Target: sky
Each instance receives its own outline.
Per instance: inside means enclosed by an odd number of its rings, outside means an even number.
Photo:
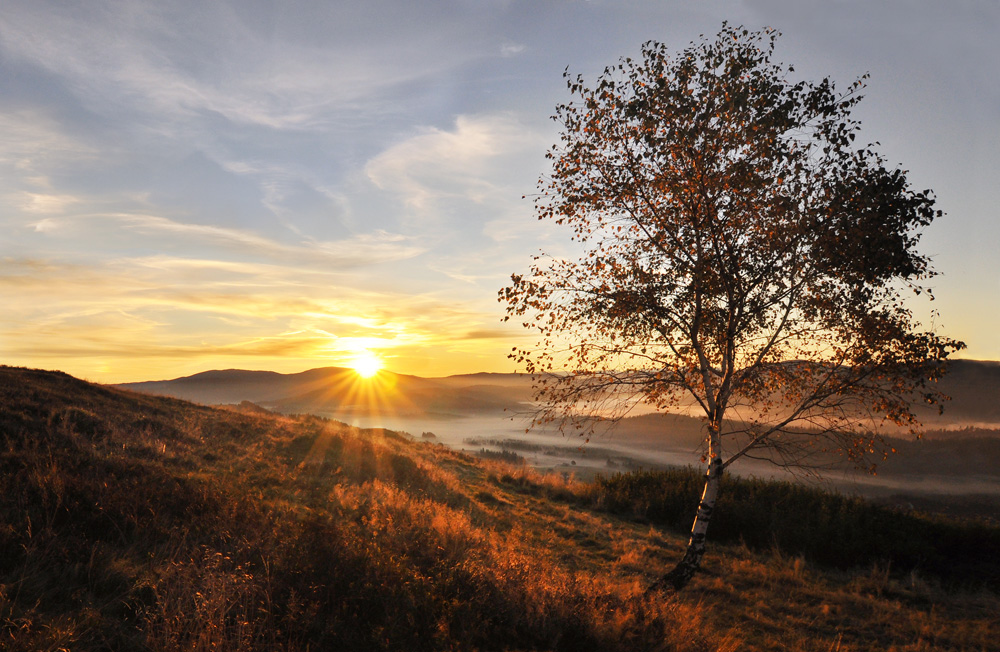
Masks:
[[[569,99],[563,69],[590,79],[652,39],[679,50],[724,22],[780,30],[776,56],[809,81],[829,76],[845,88],[866,71],[872,76],[855,116],[890,164],[906,169],[915,189],[932,188],[945,215],[926,229],[920,247],[941,274],[930,282],[937,300],[914,308],[927,325],[969,344],[962,357],[1000,360],[1000,1],[863,0],[636,1],[394,0],[341,1],[3,0],[0,26],[0,364],[57,369],[100,383],[168,379],[211,369],[238,368],[288,372],[337,365],[374,353],[393,371],[428,376],[517,369],[506,353],[531,335],[505,323],[496,292],[540,250],[556,255],[569,251],[569,232],[535,219],[529,196],[548,167],[544,155],[558,137],[553,108]]]

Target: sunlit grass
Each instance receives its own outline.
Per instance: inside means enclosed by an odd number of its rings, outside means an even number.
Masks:
[[[1000,635],[997,595],[989,591],[962,592],[917,572],[900,575],[883,564],[831,571],[801,556],[740,545],[716,545],[689,590],[676,597],[643,597],[643,587],[676,560],[687,539],[653,522],[653,511],[635,519],[640,502],[625,506],[626,492],[596,494],[576,479],[475,457],[382,429],[362,430],[318,417],[221,410],[89,386],[64,376],[20,374],[0,371],[0,426],[8,444],[0,459],[0,551],[0,622],[0,646],[5,649],[292,650],[673,650],[681,652],[744,650],[988,649]],[[364,382],[345,371],[343,382],[356,382],[358,402],[389,373]]]

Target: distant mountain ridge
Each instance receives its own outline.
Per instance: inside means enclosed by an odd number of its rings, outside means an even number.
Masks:
[[[516,408],[532,398],[530,377],[520,374],[498,374],[484,373],[428,378],[383,371],[370,380],[361,379],[352,368],[323,367],[292,374],[234,369],[209,371],[170,380],[119,384],[115,387],[152,394],[170,396],[206,404],[233,404],[248,401],[283,412],[340,413],[347,411],[357,414],[390,413],[399,416],[433,415],[450,416],[503,412],[505,408]]]
[[[940,383],[940,389],[953,399],[945,404],[944,415],[938,415],[936,410],[926,409],[918,414],[924,419],[927,425],[957,422],[971,424],[1000,424],[1000,361],[985,361],[960,359],[949,362],[949,372]],[[925,416],[924,412],[934,412]]]
[[[248,401],[283,412],[342,413],[346,410],[358,415],[390,412],[397,416],[455,416],[494,413],[525,408],[533,399],[530,375],[510,373],[480,373],[428,378],[382,371],[373,380],[363,380],[350,368],[324,367],[291,374],[233,369],[208,371],[171,380],[128,383],[115,386],[145,393],[169,396],[206,404],[235,404]],[[953,399],[945,404],[944,415],[939,415],[936,409],[917,406],[918,414],[928,428],[1000,425],[1000,361],[955,360],[950,362],[950,371],[940,384],[940,389]]]

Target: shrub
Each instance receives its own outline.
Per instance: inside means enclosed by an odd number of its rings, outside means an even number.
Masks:
[[[1000,560],[994,552],[1000,549],[1000,528],[983,523],[954,521],[942,518],[900,512],[862,499],[786,482],[729,476],[723,478],[712,524],[712,537],[721,541],[742,542],[756,550],[775,548],[787,555],[803,556],[813,562],[844,569],[887,563],[900,575],[916,570],[953,582],[1000,586]],[[681,533],[688,531],[700,498],[702,479],[693,469],[658,472],[633,472],[598,478],[580,494],[591,505],[626,517],[663,525]]]

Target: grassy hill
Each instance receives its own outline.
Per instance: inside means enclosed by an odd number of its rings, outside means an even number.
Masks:
[[[276,415],[247,404],[224,410],[89,384],[60,373],[0,367],[0,648],[12,650],[832,650],[990,650],[1000,638],[996,553],[1000,531],[985,525],[928,519],[784,484],[731,481],[714,528],[719,538],[691,587],[680,595],[644,597],[641,589],[679,557],[698,479],[690,473],[618,475],[587,484],[471,456],[390,431],[363,431],[317,417]]]

